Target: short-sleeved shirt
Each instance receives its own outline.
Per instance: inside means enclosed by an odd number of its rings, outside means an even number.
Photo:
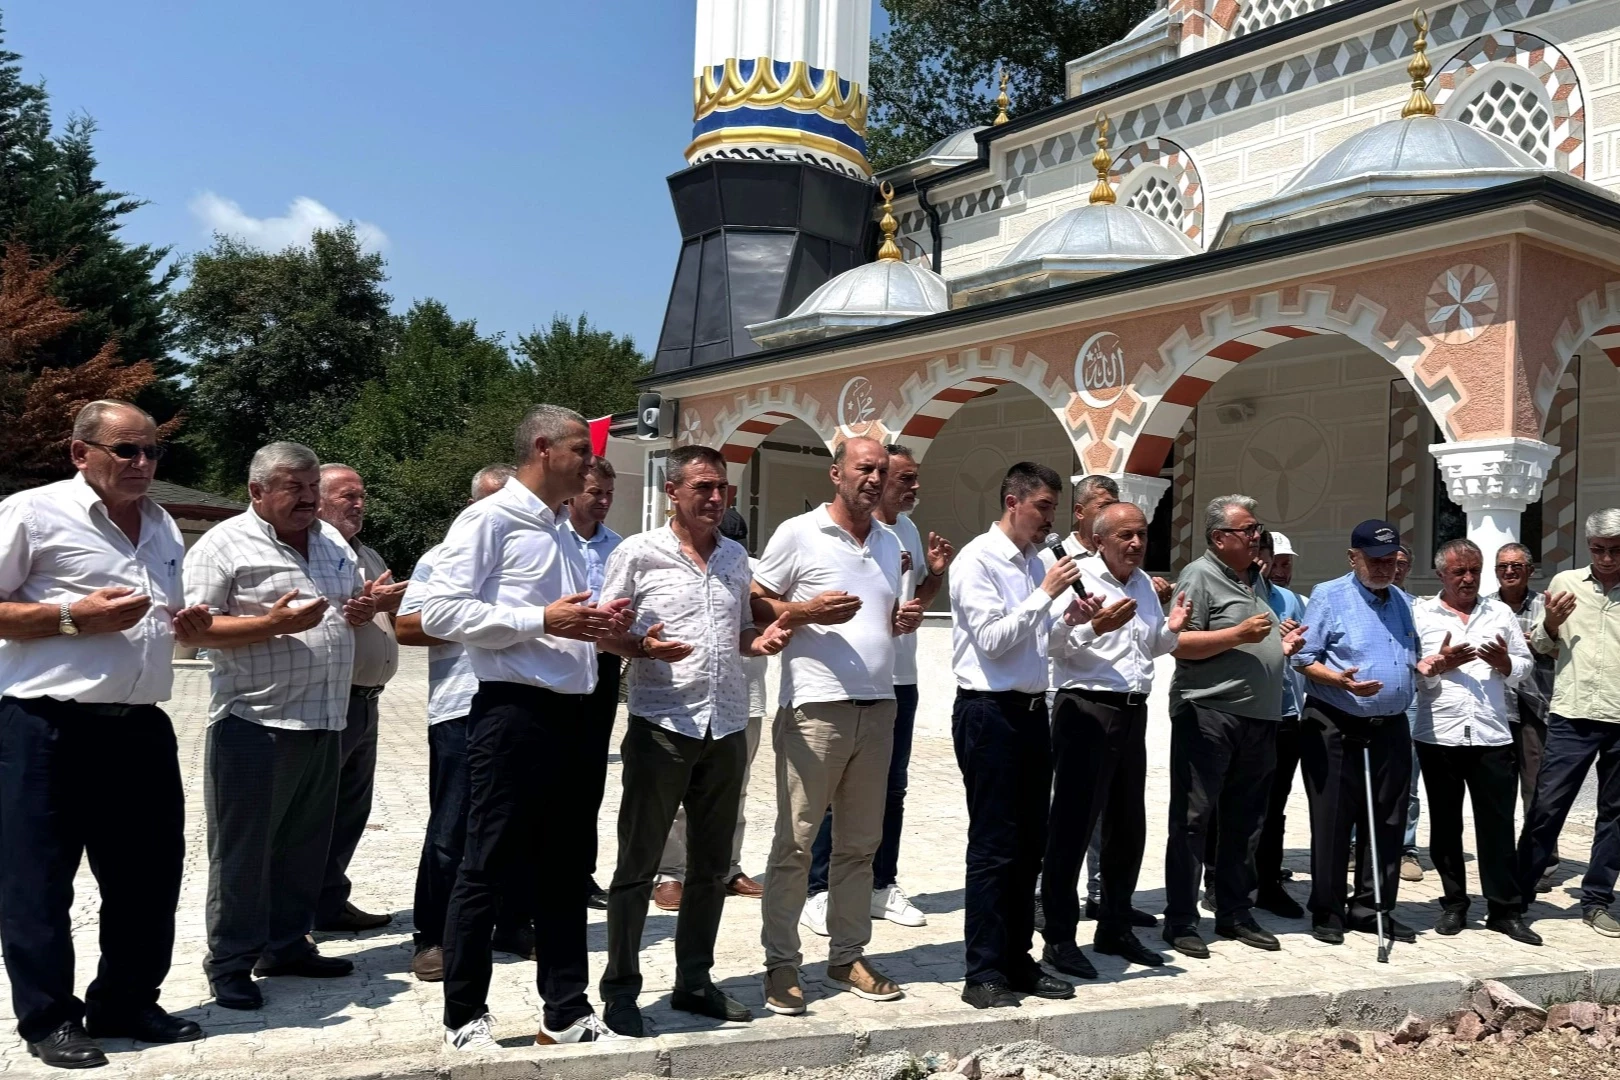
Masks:
[[[1284,689],[1284,660],[1279,625],[1273,617],[1271,630],[1262,641],[1239,645],[1202,660],[1177,659],[1170,689],[1171,708],[1185,701],[1254,719],[1280,720]],[[1255,615],[1272,615],[1257,568],[1250,567],[1241,576],[1223,563],[1208,549],[1201,558],[1190,563],[1179,577],[1176,592],[1187,596],[1189,612],[1184,631],[1217,631],[1236,627]]]
[[[1303,647],[1291,659],[1297,669],[1317,662],[1339,672],[1356,667],[1356,679],[1382,682],[1379,693],[1363,698],[1339,687],[1307,679],[1307,694],[1355,717],[1395,716],[1406,713],[1415,696],[1418,641],[1409,594],[1391,585],[1380,595],[1361,584],[1352,572],[1316,585],[1309,599],[1310,617]]]
[[[256,617],[267,615],[280,597],[296,590],[295,607],[324,596],[329,604],[317,625],[301,633],[278,635],[253,644],[229,648],[210,647],[212,698],[209,721],[217,722],[230,715],[268,727],[295,730],[341,730],[345,727],[354,657],[354,633],[342,614],[343,602],[360,593],[364,582],[352,551],[336,530],[317,519],[308,529],[307,558],[278,537],[274,529],[251,509],[208,530],[184,559],[185,596],[189,604],[205,604],[217,615]]]
[[[895,652],[892,614],[900,592],[900,542],[893,531],[874,521],[863,544],[835,523],[824,505],[784,522],[774,533],[759,561],[755,578],[764,589],[791,603],[805,602],[830,589],[858,596],[862,605],[852,619],[839,625],[804,625],[797,628],[782,655],[779,703],[797,706],[811,702],[893,698]]]
[[[472,700],[478,689],[478,680],[472,669],[465,646],[449,641],[428,647],[428,677],[429,683],[428,726],[449,720],[470,716]],[[431,549],[418,560],[397,613],[402,616],[420,613],[425,595],[425,587],[431,577],[435,561],[443,549],[442,544]]]
[[[891,528],[900,540],[904,552],[909,554],[910,568],[903,571],[901,601],[906,602],[915,597],[917,587],[928,573],[919,531],[907,514],[900,514]],[[915,632],[897,636],[895,642],[895,664],[894,683],[898,685],[915,685],[918,681],[917,653],[919,641]]]
[[[367,687],[381,687],[391,680],[398,668],[398,644],[391,616],[385,612],[378,612],[370,623],[354,628],[356,653],[352,678],[354,686]],[[378,552],[357,540],[350,540],[350,546],[360,563],[365,579],[372,582],[389,570],[386,563]]]

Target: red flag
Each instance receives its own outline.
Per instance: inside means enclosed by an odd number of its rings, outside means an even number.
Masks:
[[[588,421],[590,435],[593,454],[599,457],[605,455],[609,436],[609,428],[612,417],[610,415]]]

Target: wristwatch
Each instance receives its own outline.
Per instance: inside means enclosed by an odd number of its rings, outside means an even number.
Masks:
[[[58,629],[60,634],[67,636],[77,636],[81,631],[74,622],[71,612],[71,603],[64,602],[60,604]]]

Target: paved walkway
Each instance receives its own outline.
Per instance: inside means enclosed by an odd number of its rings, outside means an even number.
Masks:
[[[231,1012],[211,1006],[202,969],[206,880],[200,773],[208,694],[205,670],[182,670],[170,708],[177,726],[188,808],[188,849],[174,964],[161,1003],[201,1022],[209,1037],[195,1044],[141,1049],[113,1040],[111,1076],[284,1076],[367,1062],[404,1062],[427,1075],[439,1064],[441,990],[409,976],[412,889],[427,808],[424,651],[408,649],[399,675],[382,698],[381,751],[372,821],[352,871],[361,908],[394,911],[395,925],[363,936],[339,935],[323,942],[322,951],[356,961],[354,977],[323,982],[280,978],[262,983],[267,1005],[260,1013]],[[924,630],[922,705],[912,769],[900,879],[930,920],[921,930],[878,923],[870,951],[876,962],[908,990],[905,1001],[871,1004],[825,985],[825,940],[805,935],[809,1018],[774,1018],[761,1009],[758,902],[732,898],[727,906],[715,973],[723,987],[759,1011],[749,1041],[842,1030],[912,1028],[948,1019],[991,1020],[986,1014],[968,1015],[958,998],[962,973],[962,870],[966,813],[949,735],[948,633],[933,627]],[[1069,1003],[1028,1002],[1017,1016],[1043,1024],[1110,1007],[1177,1007],[1196,1000],[1321,995],[1450,979],[1620,968],[1620,942],[1595,936],[1578,922],[1571,889],[1560,887],[1533,911],[1548,947],[1536,950],[1476,928],[1450,939],[1423,932],[1416,945],[1397,947],[1390,965],[1375,965],[1372,939],[1354,934],[1343,948],[1324,947],[1308,936],[1308,923],[1261,918],[1283,936],[1283,951],[1271,955],[1217,939],[1208,962],[1177,960],[1158,970],[1127,968],[1115,958],[1096,957],[1102,978]],[[673,916],[655,911],[646,924],[644,1008],[658,1034],[695,1031],[708,1025],[666,1006],[673,975]],[[1161,911],[1168,729],[1162,696],[1164,673],[1150,728],[1149,845],[1138,905]],[[539,1011],[532,964],[500,955],[490,999],[499,1037],[513,1047],[531,1042]],[[773,814],[772,759],[768,733],[750,788],[745,868],[761,873]],[[97,893],[86,869],[79,880],[74,915],[81,993],[95,970]],[[1402,887],[1399,915],[1421,930],[1434,926],[1439,885],[1432,870],[1424,883]],[[10,1033],[14,1026],[8,994],[0,1004],[0,1074],[46,1075]],[[1297,785],[1288,828],[1288,861],[1296,871],[1295,895],[1303,900],[1307,838],[1304,796]],[[619,788],[616,754],[601,824],[604,883],[611,875]],[[718,1055],[697,1073],[715,1075],[735,1067],[722,1049],[733,1039],[706,1036],[660,1042]],[[1582,856],[1590,838],[1591,812],[1581,808],[1566,833],[1564,851]],[[592,912],[590,941],[597,977],[606,946],[603,915]],[[813,1041],[776,1042],[784,1064]],[[898,1041],[861,1034],[856,1049]]]

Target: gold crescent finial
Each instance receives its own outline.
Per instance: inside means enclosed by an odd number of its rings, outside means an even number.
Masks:
[[[898,224],[892,213],[892,202],[895,192],[893,186],[887,180],[879,184],[879,193],[883,199],[883,215],[879,224],[885,237],[876,257],[880,261],[903,261],[903,255],[895,240]]]
[[[1096,119],[1097,135],[1096,144],[1098,149],[1091,162],[1097,173],[1097,182],[1092,191],[1089,200],[1091,204],[1106,203],[1111,204],[1116,202],[1115,194],[1109,179],[1112,160],[1108,147],[1109,120],[1105,113],[1099,113]]]
[[[1426,55],[1428,23],[1424,11],[1420,8],[1414,12],[1413,24],[1417,31],[1417,36],[1413,46],[1415,54],[1406,69],[1411,79],[1411,94],[1401,113],[1403,119],[1416,116],[1436,116],[1436,108],[1426,92],[1426,81],[1433,69]]]
[[[996,102],[998,109],[997,115],[993,121],[993,126],[1000,126],[1009,122],[1008,110],[1010,105],[1010,99],[1008,93],[1010,77],[1003,65],[999,72],[999,92]]]

